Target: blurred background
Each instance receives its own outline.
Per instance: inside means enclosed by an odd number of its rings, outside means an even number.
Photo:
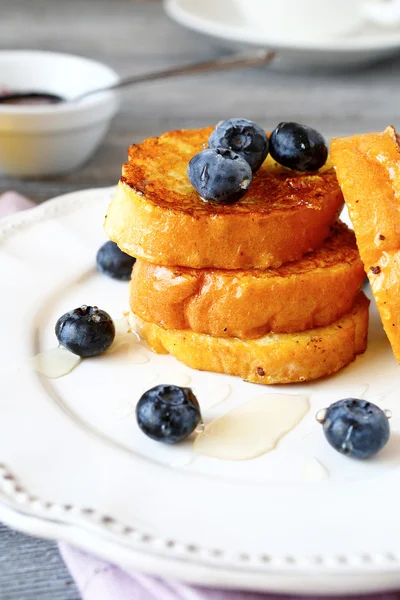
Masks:
[[[112,185],[117,182],[130,144],[171,129],[201,127],[232,117],[250,118],[270,130],[283,120],[296,121],[313,127],[328,137],[382,129],[391,124],[398,125],[400,57],[395,55],[383,61],[350,69],[313,68],[313,62],[280,70],[273,66],[194,76],[144,84],[121,93],[121,107],[100,147],[85,165],[65,176],[16,178],[0,177],[0,192],[15,190],[38,202],[74,190]],[[178,24],[166,15],[160,0],[0,0],[0,50],[36,49],[70,53],[94,59],[113,67],[121,77],[209,59],[239,47],[201,35]],[[59,556],[55,543],[29,538],[0,525],[0,600],[78,600],[79,595]],[[205,7],[215,5],[218,0],[198,0]],[[371,59],[377,58],[371,45]],[[317,45],[313,55],[320,54]]]
[[[129,145],[151,135],[157,135],[166,130],[208,125],[233,116],[244,116],[271,130],[281,120],[292,120],[313,126],[327,137],[381,129],[397,122],[400,58],[395,56],[377,64],[348,70],[298,70],[295,66],[290,70],[281,71],[268,67],[194,76],[144,84],[123,92],[121,108],[100,148],[84,167],[64,177],[32,178],[22,181],[1,177],[0,192],[11,189],[21,192],[36,201],[42,201],[58,194],[84,188],[113,185],[117,180]],[[100,61],[112,67],[122,76],[210,59],[233,50],[226,43],[200,35],[179,25],[165,14],[161,1],[152,0],[1,0],[0,49],[38,49],[73,53]],[[202,5],[213,4],[213,0],[203,0]]]

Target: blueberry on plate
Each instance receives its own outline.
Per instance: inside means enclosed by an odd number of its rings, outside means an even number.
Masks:
[[[366,459],[378,453],[387,444],[390,434],[390,429],[388,420],[389,415],[375,405],[365,400],[348,398],[336,402],[316,415],[318,420],[322,423],[325,436],[330,445],[339,452],[353,458]]]
[[[190,388],[186,388],[173,385],[159,385],[147,391],[141,397],[136,408],[136,414],[137,422],[142,432],[153,440],[171,444],[181,441],[192,433],[201,420],[200,408],[196,397]]]
[[[108,276],[118,280],[129,281],[131,277],[132,268],[136,260],[135,258],[130,256],[121,250],[119,248],[116,243],[109,241],[104,244],[101,247],[98,251],[96,259],[97,269]]]
[[[250,166],[253,173],[259,169],[266,158],[268,154],[269,146],[269,142],[265,132],[259,125],[249,120],[241,118],[235,118],[219,122],[210,136],[208,141],[211,148],[216,148],[221,147],[229,149],[241,156]]]
[[[191,183],[204,201],[212,201],[219,204],[231,204],[237,202],[247,192],[252,180],[252,172],[248,163],[237,154],[228,149],[222,148],[213,149],[209,148],[198,153],[191,159],[188,165],[188,176]]]
[[[316,171],[324,165],[328,156],[328,149],[323,136],[311,127],[292,122],[281,122],[272,133],[270,137],[270,154],[279,164],[292,169],[300,171]]]
[[[112,319],[108,313],[95,307],[84,305],[66,313],[58,319],[55,328],[55,333],[60,344],[68,350],[81,357],[91,357],[101,354],[111,346],[115,336],[115,327]]]

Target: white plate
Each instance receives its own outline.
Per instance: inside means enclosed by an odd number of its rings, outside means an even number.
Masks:
[[[82,362],[69,376],[53,381],[36,374],[19,371],[14,367],[37,352],[55,346],[54,325],[61,313],[83,303],[96,304],[118,317],[127,306],[127,285],[97,274],[94,268],[95,253],[104,239],[101,223],[113,189],[75,192],[0,223],[0,270],[1,274],[0,415],[0,518],[13,526],[36,535],[66,540],[119,564],[203,584],[269,590],[322,593],[372,591],[400,586],[400,521],[397,517],[400,500],[400,411],[398,401],[400,373],[373,308],[368,352],[338,375],[316,383],[269,388],[245,383],[238,378],[192,371],[171,358],[143,351],[151,360],[140,365],[128,354],[111,354]],[[199,457],[190,465],[191,442],[171,448],[151,441],[139,432],[132,413],[124,418],[129,403],[134,404],[143,390],[158,381],[166,383],[189,376],[207,421],[246,400],[271,392],[310,394],[311,409],[302,422],[279,443],[277,449],[252,461],[228,462]],[[366,462],[351,461],[330,449],[314,416],[318,409],[341,397],[360,394],[366,390],[366,396],[393,410],[391,441],[377,459]],[[314,456],[331,472],[327,480],[308,484],[301,476],[302,467]],[[206,408],[210,399],[228,386],[232,387],[231,396],[215,409]]]
[[[247,25],[235,9],[233,0],[220,0],[212,2],[205,2],[201,0],[164,0],[166,11],[175,20],[186,27],[234,46],[245,44],[271,48],[277,51],[277,59],[272,62],[271,67],[294,68],[305,68],[326,67],[330,68],[353,67],[378,61],[400,51],[400,28],[392,30],[379,28],[371,25],[365,26],[358,34],[322,40],[306,40],[302,39],[287,41],[275,35],[273,24],[265,32],[255,30]]]

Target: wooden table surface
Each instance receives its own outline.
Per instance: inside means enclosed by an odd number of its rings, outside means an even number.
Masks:
[[[115,119],[104,143],[93,158],[80,170],[67,176],[24,180],[0,179],[0,192],[10,189],[20,191],[38,202],[69,191],[115,184],[129,144],[169,129],[202,126],[233,116],[249,117],[270,130],[281,120],[293,120],[314,126],[328,137],[364,131],[379,130],[390,124],[399,125],[399,77],[400,57],[368,69],[337,73],[281,73],[266,69],[257,69],[199,76],[143,85],[123,94],[122,108]],[[181,28],[164,15],[161,4],[155,1],[111,0],[1,0],[0,25],[0,49],[21,48],[51,50],[76,53],[105,62],[124,75],[210,58],[222,50],[203,38]],[[0,600],[78,600],[79,594],[60,558],[55,543],[29,538],[0,525]]]

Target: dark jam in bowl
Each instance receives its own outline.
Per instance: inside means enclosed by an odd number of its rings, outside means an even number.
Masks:
[[[19,105],[46,105],[57,104],[63,101],[61,97],[53,94],[41,93],[8,93],[0,95],[0,104]]]

